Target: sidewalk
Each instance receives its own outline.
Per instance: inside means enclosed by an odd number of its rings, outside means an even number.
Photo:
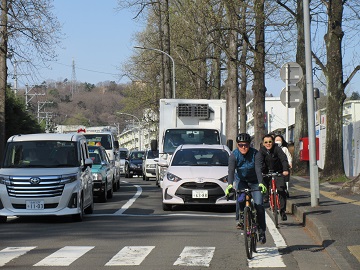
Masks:
[[[303,177],[291,176],[289,191],[290,195],[287,205],[287,212],[293,214],[312,234],[316,242],[322,245],[340,269],[360,269],[360,194],[352,194],[347,190],[341,189],[341,185],[335,185],[327,183],[320,184],[320,192],[319,205],[316,207],[311,207],[311,201],[310,180]]]

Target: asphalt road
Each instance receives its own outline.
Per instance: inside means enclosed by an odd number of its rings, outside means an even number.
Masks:
[[[281,223],[279,230],[274,227],[269,216],[267,220],[267,244],[258,246],[258,251],[250,261],[246,257],[242,232],[235,228],[234,212],[229,208],[215,207],[176,207],[172,212],[163,212],[161,204],[161,193],[159,188],[155,186],[155,181],[144,181],[140,178],[123,179],[120,191],[114,193],[114,197],[106,203],[96,203],[94,214],[85,216],[85,222],[75,223],[67,218],[12,218],[5,224],[0,224],[0,269],[30,269],[38,267],[45,269],[106,269],[110,267],[125,269],[155,269],[159,270],[178,269],[259,269],[272,267],[274,269],[338,269],[324,248],[315,242],[311,235],[301,223],[290,216],[288,221]]]

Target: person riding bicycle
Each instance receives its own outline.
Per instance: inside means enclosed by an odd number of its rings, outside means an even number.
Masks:
[[[287,198],[285,188],[286,190],[285,178],[289,173],[289,165],[288,160],[286,155],[280,147],[274,143],[274,137],[270,134],[268,134],[263,137],[261,146],[255,158],[255,166],[257,178],[259,182],[263,183],[266,187],[268,189],[270,181],[270,178],[261,176],[263,173],[267,173],[270,171],[279,173],[283,175],[283,177],[275,177],[276,185],[279,196],[280,202],[280,214],[283,221],[287,220],[286,211],[286,202]]]
[[[258,151],[254,148],[250,147],[251,138],[249,134],[245,133],[241,133],[236,137],[237,147],[231,154],[229,158],[228,169],[228,186],[225,193],[228,195],[233,187],[240,190],[246,188],[255,189],[258,191],[253,191],[252,195],[257,213],[259,226],[259,240],[262,244],[266,243],[266,238],[265,233],[266,229],[265,212],[263,204],[262,192],[266,192],[266,188],[263,184],[258,182],[258,180],[255,169],[255,157]],[[236,223],[238,229],[243,229],[244,225],[243,220],[243,214],[245,203],[245,201],[240,202],[236,201]],[[239,209],[240,211],[240,220],[239,217]]]

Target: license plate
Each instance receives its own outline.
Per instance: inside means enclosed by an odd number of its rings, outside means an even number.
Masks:
[[[192,198],[208,198],[208,191],[206,190],[193,190],[192,193]]]
[[[40,200],[42,201],[26,201],[26,209],[29,210],[43,210],[44,208],[44,201]]]

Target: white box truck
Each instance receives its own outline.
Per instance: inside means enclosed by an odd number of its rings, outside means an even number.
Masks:
[[[159,160],[165,160],[169,162],[173,153],[177,147],[182,144],[226,144],[226,100],[189,99],[160,99],[159,128],[159,138],[157,142],[152,141],[152,150],[159,149]],[[166,170],[164,167],[157,166],[157,171],[156,181],[158,186],[161,186],[161,180]]]

